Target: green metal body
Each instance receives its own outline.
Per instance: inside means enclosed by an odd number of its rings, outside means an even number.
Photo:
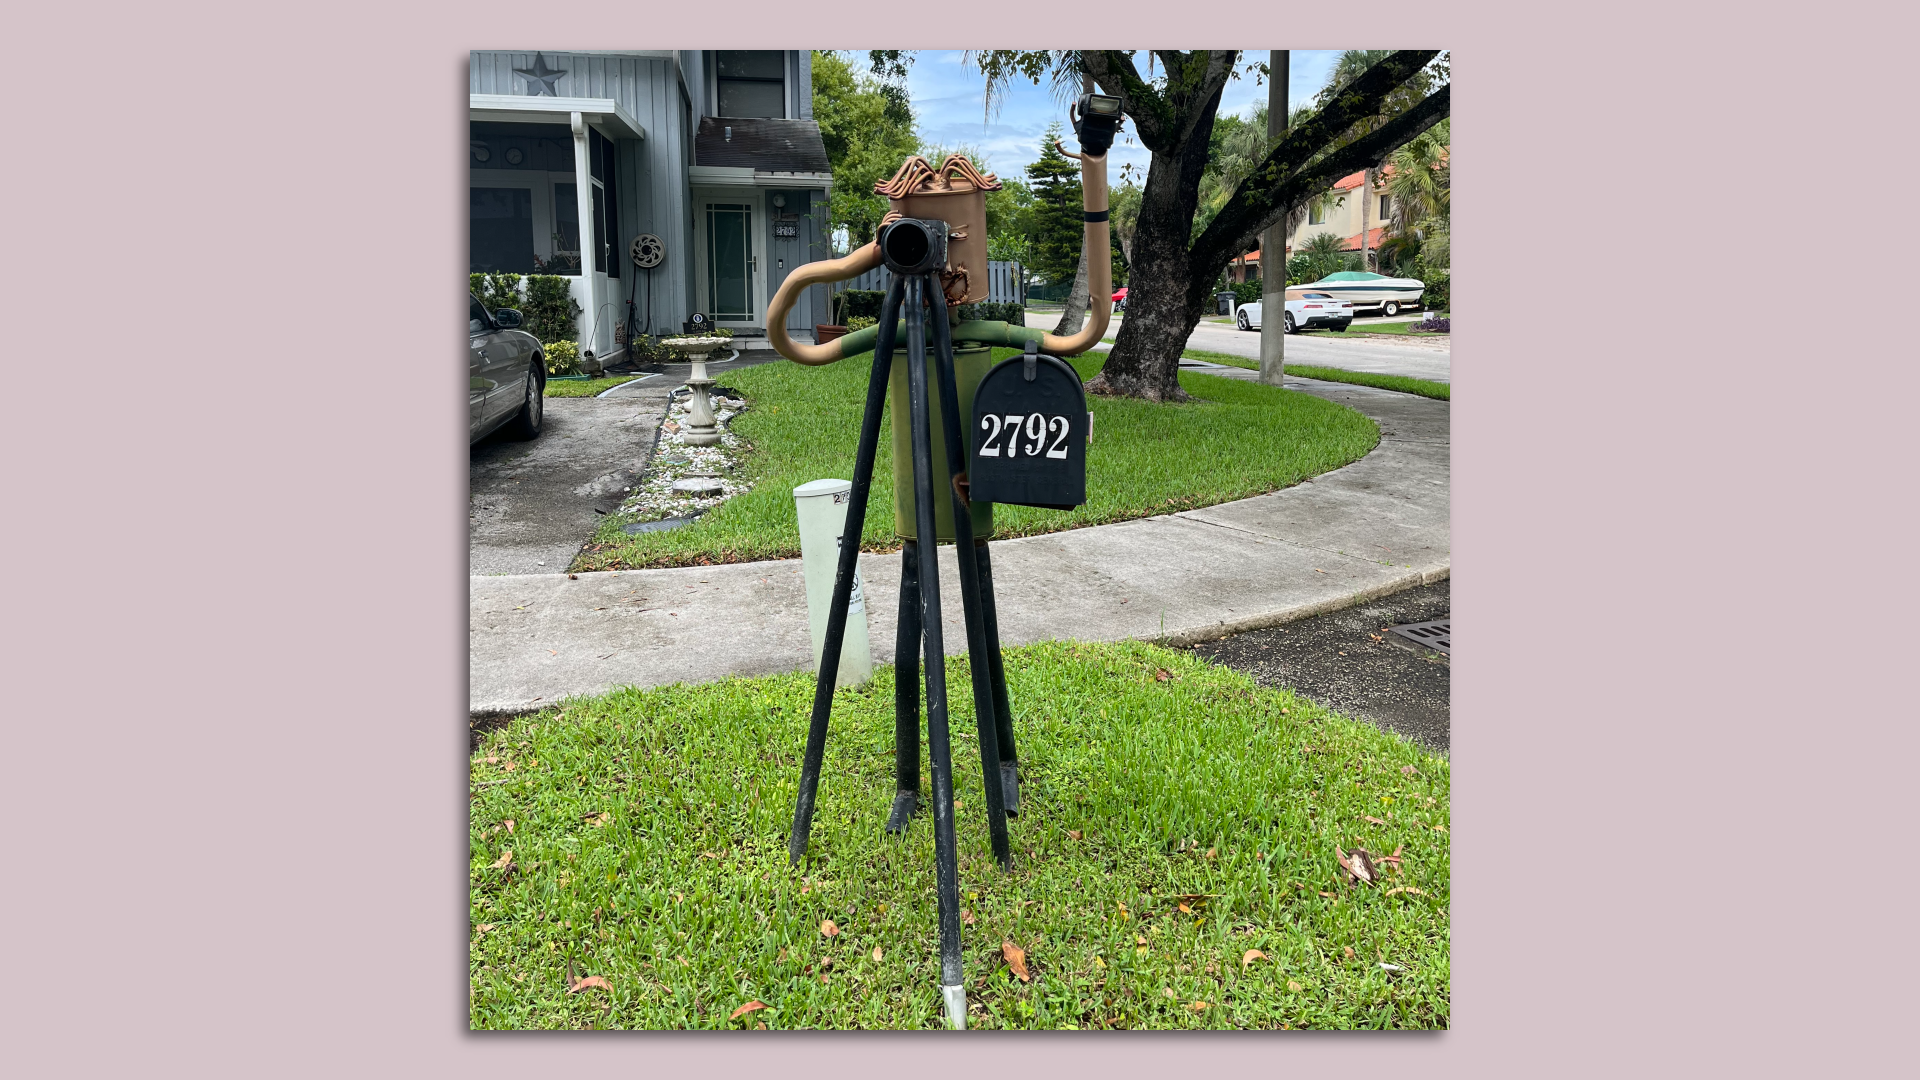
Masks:
[[[907,353],[902,330],[894,355],[889,380],[896,530],[901,538],[916,539],[916,519],[908,394]],[[993,364],[990,346],[955,341],[955,369],[960,417],[971,417],[974,392]],[[952,475],[947,462],[940,384],[935,367],[935,350],[930,346],[926,355],[933,476],[940,479]],[[934,503],[938,541],[952,543],[955,538],[952,501],[948,492],[938,491]],[[977,540],[992,537],[992,503],[971,503],[973,537]],[[962,446],[971,446],[971,440],[963,433]]]

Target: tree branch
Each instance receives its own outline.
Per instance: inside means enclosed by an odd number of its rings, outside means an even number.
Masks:
[[[1353,171],[1374,166],[1449,114],[1451,86],[1444,86],[1377,130],[1289,174],[1279,182],[1257,189],[1252,176],[1239,188],[1191,248],[1195,267],[1214,266],[1215,271],[1246,245],[1257,243],[1257,235],[1299,204]]]

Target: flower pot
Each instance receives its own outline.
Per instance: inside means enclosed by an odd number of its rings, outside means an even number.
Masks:
[[[825,343],[843,336],[848,333],[848,327],[841,325],[816,324],[816,343]]]

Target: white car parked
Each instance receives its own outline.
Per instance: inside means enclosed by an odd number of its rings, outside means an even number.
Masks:
[[[1344,333],[1353,319],[1353,305],[1351,301],[1339,300],[1324,292],[1290,287],[1285,293],[1284,331],[1290,334],[1302,329],[1327,328]],[[1261,329],[1262,321],[1262,303],[1256,302],[1239,306],[1235,320],[1239,329],[1245,331]]]

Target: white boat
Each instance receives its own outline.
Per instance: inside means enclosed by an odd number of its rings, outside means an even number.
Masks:
[[[1390,316],[1397,314],[1402,308],[1415,309],[1420,308],[1425,284],[1420,280],[1408,278],[1392,278],[1369,272],[1338,272],[1328,275],[1319,281],[1296,287],[1325,292],[1338,299],[1352,301],[1356,311],[1377,310],[1380,314]]]

